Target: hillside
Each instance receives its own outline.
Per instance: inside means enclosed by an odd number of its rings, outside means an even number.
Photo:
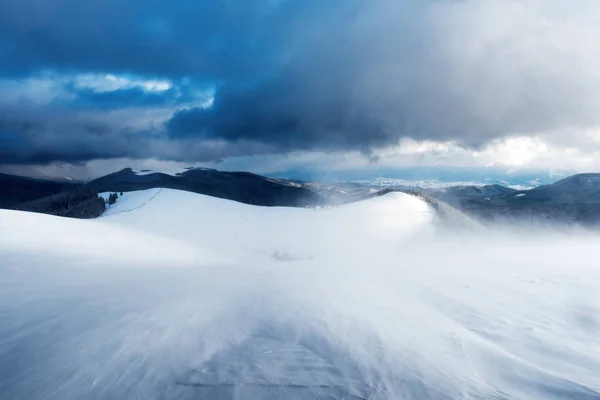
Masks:
[[[600,174],[578,174],[564,179],[553,184],[541,186],[533,189],[520,191],[496,185],[481,187],[459,187],[427,191],[432,196],[448,202],[469,215],[487,221],[503,221],[511,223],[546,223],[575,224],[593,227],[598,227],[600,223]]]
[[[492,185],[479,186],[471,185],[453,186],[445,188],[422,190],[423,192],[431,194],[438,198],[451,204],[460,204],[460,200],[467,199],[482,199],[500,196],[518,194],[517,190],[496,184]]]
[[[99,221],[114,222],[164,236],[219,249],[226,255],[240,254],[240,249],[245,257],[256,255],[269,257],[278,252],[293,257],[309,257],[316,251],[336,252],[349,244],[335,240],[341,229],[348,229],[347,236],[360,237],[367,235],[400,239],[406,235],[432,226],[435,215],[432,208],[418,198],[401,193],[395,193],[366,201],[337,207],[314,209],[279,207],[256,207],[188,192],[168,189],[151,189],[129,193],[124,193],[115,204],[109,207]]]
[[[105,199],[99,197],[96,192],[79,187],[73,190],[61,192],[50,196],[16,205],[11,208],[14,210],[39,213],[72,218],[86,219],[97,218],[105,211],[106,205]]]
[[[180,190],[231,200],[253,205],[270,206],[282,206],[303,207],[323,204],[324,200],[317,194],[298,185],[294,185],[280,180],[271,179],[245,172],[225,172],[208,169],[191,169],[172,175],[159,172],[139,172],[128,168],[100,178],[87,183],[84,188],[100,192],[125,192],[158,188],[164,188]]]
[[[67,191],[77,188],[81,184],[61,181],[55,181],[38,179],[4,174],[0,173],[0,208],[10,208],[19,204],[35,200],[56,194],[60,192]]]
[[[568,204],[566,203],[585,204],[600,204],[600,174],[589,173],[570,176],[553,184],[538,187],[526,192],[521,192],[526,194],[526,200],[546,201],[550,202]]]

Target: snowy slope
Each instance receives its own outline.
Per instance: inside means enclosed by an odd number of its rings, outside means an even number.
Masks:
[[[100,219],[89,221],[70,220],[32,214],[0,211],[0,369],[0,398],[14,399],[280,399],[600,399],[600,270],[595,257],[600,240],[590,235],[567,236],[519,234],[471,237],[451,232],[435,233],[432,210],[418,198],[398,193],[330,209],[261,208],[184,192],[161,189],[124,194]]]
[[[316,209],[279,207],[275,208],[256,207],[187,192],[165,189],[154,189],[146,191],[126,193],[113,205],[109,208],[101,220],[180,240],[185,243],[200,244],[211,249],[218,249],[219,253],[244,259],[251,254],[272,256],[311,257],[319,253],[337,254],[350,246],[361,246],[364,240],[395,243],[418,233],[432,231],[433,212],[427,204],[416,198],[402,193],[394,193],[364,202],[329,208]]]
[[[218,262],[222,258],[210,250],[165,237],[132,229],[123,225],[109,224],[99,220],[85,220],[64,218],[34,213],[6,210],[0,210],[0,260],[6,261],[6,257],[24,258],[24,265],[29,264],[32,258],[45,261],[49,259],[69,259],[81,264],[100,265],[104,263],[123,263],[128,265],[163,266],[167,263],[194,265]]]

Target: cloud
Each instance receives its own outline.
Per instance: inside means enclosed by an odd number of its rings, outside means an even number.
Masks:
[[[212,88],[191,87],[189,83],[148,80],[132,77],[95,76],[74,74],[43,73],[30,78],[0,80],[0,90],[7,95],[0,98],[0,164],[16,163],[21,164],[59,161],[76,162],[97,158],[132,157],[189,157],[187,151],[173,152],[175,148],[182,147],[175,143],[170,144],[163,131],[163,123],[179,107],[195,107],[210,104],[213,95]],[[199,147],[196,142],[191,148]]]
[[[273,0],[141,1],[7,0],[0,3],[0,73],[8,79],[18,79],[22,84],[43,71],[53,71],[53,86],[43,92],[44,104],[0,101],[0,118],[5,124],[35,126],[25,131],[12,129],[11,135],[20,134],[25,151],[12,148],[12,161],[68,160],[92,157],[149,157],[195,161],[245,155],[275,154],[302,151],[342,152],[359,150],[377,163],[386,160],[378,155],[408,139],[421,143],[450,143],[475,155],[494,142],[512,137],[539,137],[571,147],[599,146],[584,133],[600,127],[600,75],[600,4],[595,0],[421,0],[304,0]],[[86,127],[101,123],[104,133],[98,134]],[[217,88],[213,98],[207,95],[207,88]]]
[[[161,92],[171,89],[174,85],[168,80],[152,80],[120,76],[116,76],[112,74],[83,74],[77,76],[73,79],[75,87],[89,89],[95,92],[109,92],[128,89],[139,89],[145,92]]]
[[[5,0],[0,5],[0,43],[4,44],[0,53],[3,63],[4,72],[16,74],[47,69],[116,73],[120,74],[133,72],[144,75],[177,76],[200,75],[208,79],[216,79],[255,74],[262,65],[256,61],[257,49],[264,55],[276,47],[274,43],[284,39],[279,36],[269,36],[295,16],[286,9],[297,8],[298,4],[285,6],[286,2],[275,3],[269,0],[245,1],[238,0],[230,1],[215,0],[203,1],[178,0],[171,2],[152,0],[93,0],[82,2],[71,0]],[[272,9],[276,11],[276,18],[271,18]]]
[[[85,108],[108,109],[119,109],[131,107],[141,107],[139,108],[174,105],[184,101],[190,102],[191,98],[185,98],[174,90],[170,89],[158,92],[153,91],[149,92],[139,87],[99,92],[89,89],[81,90],[77,91],[76,97],[73,101],[74,105]]]
[[[583,128],[600,124],[599,101],[600,80],[596,72],[600,64],[600,29],[581,10],[600,17],[600,7],[596,2],[578,1],[578,11],[553,1],[487,1],[479,0],[414,3],[383,1],[371,2],[345,23],[326,27],[308,27],[309,33],[303,33],[295,55],[276,75],[251,87],[222,86],[211,109],[181,111],[167,124],[173,137],[192,135],[221,137],[233,141],[237,139],[260,140],[279,145],[284,150],[291,148],[336,148],[377,147],[396,144],[403,136],[415,139],[452,140],[464,145],[478,147],[496,138],[572,128]]]

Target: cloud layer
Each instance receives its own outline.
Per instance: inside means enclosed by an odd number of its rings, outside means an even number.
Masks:
[[[371,155],[399,144],[402,139],[443,143],[478,151],[495,141],[512,136],[541,138],[555,144],[585,148],[598,144],[583,133],[600,127],[600,26],[600,4],[594,0],[437,0],[417,1],[373,0],[274,0],[140,1],[7,0],[0,3],[0,89],[9,94],[0,99],[0,163],[37,163],[121,157],[156,158],[182,161],[206,161],[232,156],[275,154],[299,151],[357,151]]]

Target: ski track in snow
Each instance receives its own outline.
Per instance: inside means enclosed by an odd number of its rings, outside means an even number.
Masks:
[[[534,235],[499,233],[486,237],[435,231],[432,210],[419,199],[400,193],[329,209],[261,208],[184,192],[157,189],[123,194],[101,219],[86,221],[0,210],[0,399],[337,399],[600,399],[600,270],[596,262],[600,239],[592,235]]]
[[[147,193],[152,196],[147,200],[138,205],[139,201],[140,201],[138,193],[135,193],[133,197],[136,205],[129,209],[125,209],[121,206],[123,202],[123,197],[125,194],[121,195],[121,200],[122,200],[119,204],[118,211],[114,211],[116,203],[112,205],[108,205],[106,210],[103,215],[104,216],[113,215],[122,213],[129,212],[139,209],[143,207],[150,202],[160,194],[163,189],[160,188],[143,191],[145,193]],[[106,200],[108,200],[110,194],[115,192],[105,192],[98,195]],[[125,197],[131,199],[131,196],[128,195]]]

